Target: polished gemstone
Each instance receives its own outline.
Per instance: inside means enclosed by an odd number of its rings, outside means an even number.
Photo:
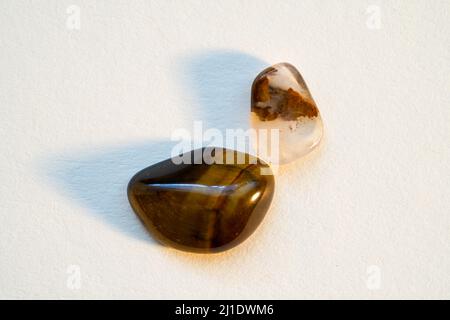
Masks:
[[[270,205],[274,190],[274,178],[267,164],[252,156],[235,151],[219,148],[206,148],[195,150],[175,158],[169,159],[149,167],[137,173],[131,180],[128,186],[128,196],[131,206],[154,237],[164,244],[186,251],[205,253],[224,251],[239,244],[252,234],[263,219]],[[185,160],[180,164],[180,158]]]
[[[318,109],[303,78],[293,65],[286,63],[280,63],[263,70],[255,79],[252,86],[251,101],[251,119],[253,127],[257,129],[279,129],[279,139],[278,144],[264,145],[258,140],[258,148],[263,147],[270,151],[274,147],[278,148],[279,159],[273,162],[280,164],[289,163],[305,155],[314,149],[320,142],[323,132],[322,120]]]

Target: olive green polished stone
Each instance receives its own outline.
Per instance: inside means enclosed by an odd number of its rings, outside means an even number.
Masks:
[[[223,251],[238,245],[253,233],[264,217],[270,205],[274,190],[274,178],[267,164],[247,154],[225,149],[203,148],[183,155],[183,159],[190,159],[179,165],[175,159],[169,159],[149,167],[137,173],[131,180],[128,186],[128,196],[131,206],[155,238],[161,242],[181,250],[203,253],[210,253]],[[204,159],[203,154],[213,155],[220,160],[212,164]]]

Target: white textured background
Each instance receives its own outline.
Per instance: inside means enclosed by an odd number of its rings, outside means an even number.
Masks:
[[[360,1],[161,1],[0,1],[0,298],[450,298],[450,1]],[[306,158],[280,170],[273,205],[260,229],[242,245],[221,255],[195,255],[164,248],[151,239],[129,207],[126,195],[126,182],[138,170],[170,156],[172,130],[183,127],[191,130],[193,121],[202,119],[208,127],[227,128],[246,124],[251,80],[263,67],[281,61],[292,62],[302,72],[323,115],[327,132],[321,148]],[[74,10],[80,8],[80,29],[70,28]]]

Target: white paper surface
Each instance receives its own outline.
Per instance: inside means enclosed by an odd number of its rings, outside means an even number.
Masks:
[[[0,298],[412,298],[450,298],[450,64],[450,1],[441,1],[129,1],[4,1],[0,1],[0,268]],[[126,196],[127,181],[135,172],[170,156],[172,132],[178,128],[192,129],[194,120],[219,129],[244,126],[248,118],[250,83],[265,66],[284,61],[294,64],[303,75],[321,111],[325,124],[325,138],[319,149],[307,157],[280,170],[276,178],[276,193],[270,210],[257,232],[239,247],[220,255],[196,255],[168,249],[154,242],[131,211]]]

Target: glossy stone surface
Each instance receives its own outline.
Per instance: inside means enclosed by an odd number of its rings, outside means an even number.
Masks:
[[[203,148],[183,155],[184,159],[190,159],[189,163],[176,164],[176,159],[169,159],[149,167],[137,173],[131,180],[128,186],[128,196],[131,206],[155,238],[164,244],[186,251],[204,253],[224,251],[239,244],[252,234],[265,216],[273,196],[274,188],[274,175],[268,175],[270,168],[260,160],[246,154],[220,148]],[[202,154],[215,156],[223,164],[206,161]],[[239,160],[238,156],[242,156],[240,164],[233,164]],[[233,159],[226,158],[227,150]]]
[[[283,164],[291,162],[305,155],[314,149],[320,142],[323,132],[323,125],[320,113],[302,77],[295,67],[287,63],[280,63],[263,70],[255,79],[252,86],[251,103],[251,118],[252,126],[256,129],[279,129],[279,143],[278,147],[279,157],[278,164]],[[265,146],[270,152],[274,145]],[[258,148],[260,148],[262,143],[258,141]]]

